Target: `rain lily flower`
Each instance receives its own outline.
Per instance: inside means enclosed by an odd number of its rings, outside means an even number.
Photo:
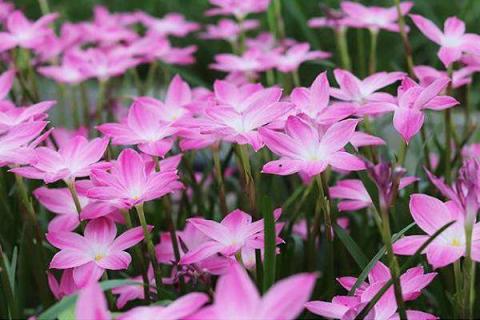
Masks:
[[[395,6],[388,8],[373,6],[368,7],[361,4],[349,1],[341,1],[341,7],[342,11],[346,16],[344,19],[348,21],[349,26],[357,28],[367,28],[374,32],[378,32],[380,29],[395,32],[399,32],[398,22],[397,24],[398,16],[397,10]],[[402,15],[406,15],[413,6],[413,2],[406,1],[399,4]]]
[[[111,320],[112,316],[108,309],[107,301],[99,284],[95,280],[83,288],[79,292],[78,298],[75,307],[75,318],[79,319]]]
[[[339,85],[339,88],[330,88],[330,95],[348,105],[354,107],[356,116],[373,115],[390,111],[377,108],[372,110],[371,108],[367,109],[366,106],[371,102],[382,102],[386,101],[390,102],[395,99],[389,94],[377,91],[400,80],[406,76],[406,74],[402,72],[378,72],[362,80],[359,79],[354,75],[348,71],[340,69],[334,69],[334,75],[336,80]],[[377,104],[381,106],[381,103]]]
[[[151,164],[147,164],[145,160],[133,149],[125,149],[120,154],[117,161],[113,162],[109,172],[102,170],[93,170],[91,174],[91,179],[94,185],[88,191],[88,197],[105,201],[111,201],[111,203],[119,208],[131,208],[151,200],[159,198],[183,187],[182,183],[178,179],[176,168],[165,168],[159,172],[156,172]]]
[[[221,19],[217,25],[206,25],[206,31],[199,36],[204,39],[208,39],[225,40],[231,43],[235,43],[241,33],[253,29],[258,28],[259,24],[258,20],[246,20],[239,23],[229,19]]]
[[[184,37],[188,34],[199,29],[199,24],[192,22],[186,21],[184,16],[180,14],[176,13],[171,13],[166,15],[160,19],[156,18],[142,12],[140,17],[141,21],[147,28],[147,35],[152,34],[161,36],[165,37],[170,35],[178,37]]]
[[[34,49],[38,46],[41,45],[47,35],[53,33],[53,30],[47,26],[58,17],[58,13],[49,14],[44,16],[35,22],[29,21],[21,11],[17,10],[10,14],[9,15],[6,22],[6,28],[5,32],[0,32],[0,52],[8,50],[17,46],[29,49]]]
[[[272,102],[277,102],[280,98],[282,93],[281,90],[274,88],[264,89],[262,85],[257,83],[254,84],[250,83],[238,85],[230,81],[220,80],[216,80],[214,83],[214,96],[217,104],[232,107],[236,112],[241,113],[246,111],[251,104],[259,102],[268,99]]]
[[[4,133],[9,129],[22,123],[30,121],[38,121],[46,119],[48,116],[45,112],[51,108],[52,106],[56,104],[56,101],[45,101],[26,107],[13,107],[15,106],[7,107],[0,111],[0,133]]]
[[[306,308],[313,313],[325,317],[335,319],[343,319],[348,314],[358,314],[385,284],[391,277],[390,271],[380,260],[372,269],[369,273],[367,282],[362,283],[355,291],[353,296],[335,296],[331,302],[317,301],[311,301],[305,304]],[[408,270],[400,276],[400,284],[402,288],[402,294],[405,301],[415,300],[421,295],[421,291],[434,279],[437,273],[424,273],[423,267],[415,267]],[[367,317],[369,319],[374,319],[379,320],[388,319],[392,320],[398,318],[397,312],[397,306],[393,287],[390,287],[387,291],[377,303]],[[347,290],[351,290],[358,278],[352,277],[341,277],[336,280]],[[410,310],[406,312],[413,315],[418,314],[418,311]],[[433,316],[425,319],[437,319]]]
[[[280,119],[282,116],[290,111],[292,107],[291,103],[283,102],[279,102],[282,91],[278,88],[270,88],[263,90],[259,90],[246,99],[241,104],[237,104],[233,101],[234,107],[227,105],[216,105],[208,106],[205,110],[205,118],[201,132],[215,134],[220,139],[241,144],[250,144],[256,152],[263,146],[263,142],[258,129]],[[235,108],[244,110],[239,112]]]
[[[209,0],[210,3],[216,7],[212,9],[209,9],[206,13],[206,15],[233,15],[238,20],[243,20],[248,14],[255,13],[259,13],[267,10],[270,0]]]
[[[257,49],[253,48],[246,51],[240,56],[232,54],[216,54],[214,58],[215,58],[215,63],[211,64],[210,67],[215,70],[226,72],[241,72],[249,74],[254,74],[258,72],[263,72],[273,68],[275,64],[271,60],[266,57],[264,53]]]
[[[224,256],[231,257],[250,248],[258,249],[263,248],[263,232],[264,224],[263,219],[258,221],[252,222],[252,217],[248,214],[238,209],[228,214],[220,223],[214,221],[198,218],[189,218],[188,222],[210,239],[190,251],[180,258],[180,264],[189,264],[196,263],[219,253]],[[281,213],[281,209],[276,209],[273,213],[276,221]],[[281,243],[281,238],[276,240]]]
[[[438,57],[446,67],[459,60],[464,53],[480,54],[480,36],[469,33],[465,33],[465,23],[456,17],[450,17],[445,20],[443,32],[431,21],[419,15],[410,14],[410,16],[415,24],[426,37],[441,46],[438,52]]]
[[[445,203],[433,197],[422,194],[413,194],[410,200],[410,211],[414,220],[421,229],[427,233],[427,235],[417,235],[404,237],[394,243],[393,247],[396,254],[405,255],[413,255],[419,247],[428,240],[429,236],[448,223],[454,221],[456,222],[450,226],[429,244],[425,250],[428,262],[435,268],[440,268],[448,265],[456,261],[465,255],[466,246],[465,233],[465,222],[466,218],[461,208],[456,205],[454,201],[449,201]],[[476,223],[473,228],[472,251],[472,259],[476,261],[480,261],[480,223]],[[432,217],[432,212],[436,213]]]
[[[44,66],[37,69],[39,73],[48,78],[50,78],[57,82],[71,84],[77,84],[85,81],[89,76],[83,71],[82,66],[84,62],[83,57],[79,56],[79,52],[75,50],[76,51],[69,51],[63,56],[62,63],[58,65]]]
[[[173,140],[171,136],[178,130],[170,124],[164,121],[165,115],[160,112],[159,108],[148,105],[142,103],[134,102],[129,111],[127,119],[121,123],[109,123],[103,124],[97,127],[98,130],[108,137],[112,139],[112,144],[117,145],[137,145],[140,150],[145,153],[154,156],[164,157],[167,152],[172,148]]]
[[[65,296],[70,295],[78,290],[73,279],[73,269],[64,269],[60,279],[59,283],[50,270],[47,274],[49,287],[52,293],[57,300],[59,300]]]
[[[228,274],[221,276],[216,285],[214,302],[212,305],[205,307],[189,318],[194,319],[208,319],[212,320],[221,319],[283,319],[287,320],[294,319],[303,311],[303,305],[309,298],[314,287],[316,274],[300,274],[292,276],[277,282],[261,297],[254,283],[249,277],[247,273],[239,264],[232,266],[231,270]]]
[[[291,94],[290,99],[295,106],[297,112],[306,114],[317,123],[325,125],[330,125],[351,115],[355,110],[355,108],[347,104],[334,104],[329,107],[330,99],[330,87],[326,72],[323,72],[314,80],[310,88],[299,87],[294,89]]]
[[[11,164],[21,165],[29,162],[34,158],[35,150],[35,146],[47,137],[48,133],[41,135],[40,134],[48,124],[44,121],[35,121],[33,122],[27,122],[16,126],[12,128],[4,134],[0,136],[0,167]]]
[[[287,120],[284,133],[265,128],[260,130],[261,137],[269,149],[276,154],[280,156],[279,160],[269,162],[263,166],[262,172],[271,174],[282,175],[288,175],[299,172],[311,177],[315,176],[322,172],[330,165],[337,169],[346,170],[361,170],[365,168],[363,161],[356,157],[342,150],[349,142],[355,131],[359,120],[345,120],[335,123],[322,134],[315,125],[295,116],[290,116]]]
[[[167,306],[143,306],[134,308],[118,317],[119,320],[151,319],[161,319],[178,320],[188,318],[209,301],[208,294],[192,292],[177,299]]]
[[[46,235],[47,240],[54,246],[62,250],[51,259],[50,268],[55,269],[66,269],[73,268],[73,277],[75,284],[79,287],[83,287],[94,281],[98,281],[103,274],[105,270],[122,270],[127,269],[131,261],[131,257],[125,250],[135,245],[143,240],[143,231],[141,227],[134,228],[127,231],[116,238],[117,230],[114,222],[105,218],[98,218],[87,223],[83,236],[76,233],[63,231],[55,232],[48,232]]]
[[[127,55],[111,54],[107,51],[96,48],[91,48],[83,51],[83,61],[81,62],[80,69],[86,76],[96,78],[100,81],[105,81],[112,77],[118,76],[124,74],[125,71],[139,64],[139,60],[131,57]]]
[[[112,293],[118,296],[116,303],[118,309],[122,309],[130,301],[141,299],[144,299],[145,293],[143,286],[143,276],[137,276],[131,279],[132,282],[139,283],[137,284],[130,284],[118,287],[112,289]],[[153,268],[149,268],[147,274],[149,282],[151,292],[155,292],[155,281],[153,272]]]
[[[332,199],[342,199],[338,204],[338,211],[355,211],[372,206],[372,201],[368,193],[361,180],[353,179],[345,179],[340,181],[334,186],[329,188],[329,194]],[[400,179],[399,190],[400,190],[413,183],[419,179],[415,177],[405,177]]]
[[[326,59],[332,55],[330,53],[318,50],[310,51],[310,45],[307,43],[300,43],[294,45],[289,48],[284,52],[274,52],[271,58],[275,68],[284,73],[296,72],[301,64],[307,61],[322,59]]]
[[[448,78],[448,73],[445,71],[440,71],[429,66],[425,65],[417,66],[413,68],[415,75],[419,80],[419,84],[425,88],[439,78],[444,77]],[[480,70],[480,67],[465,67],[458,70],[453,71],[452,76],[452,88],[459,88],[467,84],[471,83],[472,79],[472,75]]]
[[[90,141],[81,136],[75,136],[69,144],[61,146],[58,151],[45,147],[36,147],[33,157],[28,166],[17,168],[10,170],[20,175],[32,179],[42,179],[46,183],[52,183],[59,180],[63,180],[69,183],[76,178],[89,176],[93,168],[104,168],[109,167],[108,163],[100,161],[108,145],[108,139],[96,138]]]

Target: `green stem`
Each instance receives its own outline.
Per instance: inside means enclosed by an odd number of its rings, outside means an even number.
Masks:
[[[400,319],[407,319],[404,300],[403,299],[402,291],[400,283],[400,268],[397,260],[393,252],[391,231],[390,226],[389,216],[387,208],[381,208],[382,224],[382,229],[381,231],[384,243],[386,248],[389,265],[394,287],[394,291],[399,313]]]
[[[248,209],[253,216],[257,214],[255,209],[256,205],[255,183],[252,174],[247,145],[242,145],[238,144],[235,145],[237,157],[238,164],[241,169],[244,187],[244,190],[247,196],[248,202]]]
[[[155,79],[155,75],[159,65],[158,66],[158,61],[154,61],[150,66],[148,70],[147,76],[144,89],[143,88],[143,93],[142,95],[148,94],[153,87],[153,84]]]
[[[427,138],[426,132],[425,125],[421,127],[421,138],[423,146],[423,149],[426,167],[429,171],[432,171],[432,167],[430,159],[430,153]]]
[[[82,210],[81,204],[79,199],[75,184],[75,180],[71,180],[71,181],[66,182],[68,188],[72,196],[75,206],[75,207],[78,214],[79,216]]]
[[[50,9],[49,7],[48,0],[38,0],[39,5],[42,13],[42,15],[46,15],[50,13]]]
[[[408,146],[402,138],[401,142],[400,147],[398,158],[398,164],[402,167],[404,166],[406,159],[408,148]]]
[[[72,109],[74,125],[75,128],[79,128],[80,126],[81,121],[80,121],[78,104],[77,100],[76,87],[75,86],[71,86],[70,89],[70,97],[72,101]]]
[[[398,17],[398,21],[399,29],[402,40],[403,46],[404,46],[405,54],[407,65],[409,75],[411,78],[415,78],[415,76],[413,70],[414,65],[413,63],[413,59],[411,46],[409,41],[408,38],[405,26],[405,20],[400,7],[400,0],[395,0],[395,4],[397,11]]]
[[[466,249],[463,274],[464,276],[463,282],[464,288],[464,305],[466,309],[465,318],[473,319],[473,313],[475,298],[475,263],[472,259],[471,255],[472,251],[473,222],[467,222],[465,226]]]
[[[11,319],[19,319],[21,318],[15,298],[13,289],[10,282],[7,272],[7,266],[5,260],[5,256],[1,246],[0,247],[0,276],[2,285],[2,289],[6,298],[9,311]]]
[[[83,124],[88,128],[90,128],[90,103],[88,98],[88,94],[86,85],[83,81],[79,86],[80,88],[80,95],[82,103],[83,115]]]
[[[351,71],[351,63],[350,56],[348,50],[348,44],[346,34],[348,29],[343,27],[340,28],[335,30],[336,42],[337,49],[339,53],[342,68]]]
[[[97,124],[99,124],[103,121],[102,116],[104,108],[105,103],[107,80],[100,80],[99,83],[99,89],[97,98],[96,109],[96,120]]]
[[[133,249],[135,257],[133,264],[136,271],[142,275],[144,294],[144,298],[147,303],[151,302],[149,297],[150,291],[150,282],[148,276],[148,271],[145,262],[144,258],[138,246],[135,246]],[[133,229],[133,224],[130,215],[129,211],[125,209],[121,209],[127,228],[129,230]]]
[[[318,187],[319,193],[319,197],[318,199],[320,207],[324,214],[325,226],[326,237],[329,241],[333,241],[332,232],[332,225],[330,211],[330,206],[329,201],[324,190],[324,188],[321,174],[318,174],[315,178]]]
[[[299,74],[297,69],[291,72],[292,78],[293,83],[295,87],[299,87],[301,86]]]
[[[217,182],[219,197],[219,204],[221,212],[224,218],[228,213],[228,208],[226,203],[225,188],[220,159],[220,146],[217,147],[212,147],[212,154],[214,165],[214,174]]]
[[[370,46],[369,67],[369,73],[370,75],[375,73],[376,71],[376,67],[377,59],[376,55],[377,47],[378,31],[376,30],[370,30]]]
[[[366,60],[365,49],[365,41],[364,30],[362,29],[357,29],[357,35],[356,40],[357,44],[359,67],[359,72],[361,77],[364,77],[366,73],[366,63],[365,58]]]
[[[456,290],[455,298],[457,305],[455,309],[456,317],[464,318],[465,311],[464,313],[465,305],[463,299],[462,291],[463,291],[463,279],[461,267],[460,260],[456,260],[453,265],[454,269],[455,288]]]
[[[144,233],[144,242],[147,247],[148,255],[153,267],[155,278],[158,298],[162,297],[161,288],[162,282],[161,271],[160,267],[156,258],[154,245],[153,244],[152,238],[147,225],[144,212],[143,203],[135,207],[138,215],[138,217]]]

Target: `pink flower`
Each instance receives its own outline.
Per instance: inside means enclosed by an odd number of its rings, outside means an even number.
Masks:
[[[355,75],[345,70],[339,69],[335,69],[334,72],[335,78],[340,87],[341,88],[330,88],[330,95],[343,102],[351,106],[355,109],[355,114],[359,116],[369,115],[373,115],[390,111],[389,109],[384,110],[380,108],[382,104],[378,103],[379,108],[371,109],[367,109],[368,104],[372,102],[382,102],[386,101],[390,102],[395,99],[390,94],[379,92],[377,91],[400,80],[405,77],[405,73],[401,72],[393,72],[389,73],[385,72],[378,72],[362,80],[358,79]]]
[[[120,208],[129,208],[160,197],[184,187],[178,179],[176,168],[166,168],[157,173],[151,164],[147,165],[146,161],[135,151],[131,149],[125,149],[120,154],[117,161],[113,162],[109,173],[104,170],[92,170],[91,177],[94,186],[88,190],[88,196],[92,198],[104,201],[111,201],[112,204]]]
[[[287,320],[294,319],[303,311],[303,305],[309,298],[314,287],[316,274],[300,274],[281,280],[276,283],[261,297],[255,285],[249,277],[247,273],[239,264],[232,266],[231,270],[228,274],[221,276],[216,285],[214,302],[212,305],[205,307],[189,318],[192,319],[208,319],[212,320],[221,319],[283,319]]]
[[[332,302],[316,301],[311,301],[305,304],[306,308],[313,313],[327,318],[338,319],[351,318],[346,315],[354,316],[358,314],[378,292],[391,278],[390,270],[381,262],[377,262],[368,275],[368,281],[361,284],[355,291],[353,296],[337,296],[332,299]],[[414,300],[420,296],[422,291],[435,277],[438,273],[424,273],[423,267],[415,267],[408,270],[400,276],[400,283],[404,300],[408,301]],[[397,307],[393,286],[391,286],[374,307],[367,317],[369,319],[383,320],[387,319],[391,320],[399,318],[396,313]],[[351,290],[358,278],[352,277],[341,277],[336,280],[347,290]],[[409,310],[408,313],[414,315],[419,311]],[[436,317],[428,315],[432,317],[425,319],[436,319]]]
[[[48,282],[51,291],[55,298],[59,300],[65,296],[71,295],[78,290],[78,289],[74,282],[73,277],[73,269],[65,269],[63,272],[59,283],[53,274],[49,271],[47,272]]]
[[[317,175],[325,170],[329,164],[338,169],[345,170],[363,170],[365,166],[362,160],[346,152],[340,150],[349,142],[355,131],[359,120],[345,120],[335,123],[322,134],[315,125],[295,116],[290,116],[287,120],[284,133],[265,128],[260,131],[262,139],[270,150],[281,157],[279,160],[269,162],[263,166],[262,172],[279,175],[288,175],[299,172],[311,177]]]
[[[6,71],[0,75],[0,101],[2,101],[7,98],[7,96],[11,89],[12,88],[15,77],[15,70],[9,70],[7,71]],[[2,109],[0,106],[0,110]]]
[[[17,46],[29,49],[34,49],[38,46],[41,45],[45,38],[45,37],[54,32],[47,26],[59,16],[55,13],[46,15],[35,22],[32,22],[27,19],[21,11],[17,10],[9,15],[6,22],[6,32],[0,32],[0,52],[8,50]]]
[[[242,253],[250,248],[257,249],[263,248],[263,219],[258,221],[252,222],[252,217],[248,214],[238,209],[228,214],[220,223],[214,221],[197,218],[189,218],[188,222],[210,239],[189,251],[180,259],[180,264],[189,264],[196,263],[213,256],[218,253],[227,257],[232,257],[238,253]],[[274,212],[275,219],[278,219],[281,213],[281,209],[276,209]],[[281,238],[276,240],[281,242]]]
[[[169,123],[164,121],[165,115],[160,112],[159,108],[142,103],[134,102],[129,110],[127,119],[121,123],[109,123],[103,124],[97,127],[98,130],[108,137],[112,139],[112,144],[117,145],[137,145],[140,150],[145,153],[154,156],[164,157],[167,152],[172,148],[173,140],[171,137],[178,130]]]
[[[80,69],[87,77],[94,77],[101,81],[105,81],[112,77],[122,75],[127,70],[139,64],[139,60],[123,54],[112,54],[107,51],[96,48],[91,48],[82,52],[83,56],[83,60],[80,65]]]
[[[259,13],[267,10],[270,0],[209,0],[212,5],[217,7],[207,10],[206,15],[231,15],[235,16],[239,20],[243,20],[248,14],[255,13]]]
[[[220,80],[216,80],[214,83],[214,94],[217,104],[232,107],[236,112],[241,113],[246,111],[252,104],[268,99],[273,102],[279,100],[281,96],[281,90],[277,89],[264,89],[262,85],[258,83],[254,84],[250,83],[238,85],[230,81]]]
[[[79,56],[79,51],[68,51],[63,57],[61,65],[56,65],[40,67],[37,69],[39,73],[48,78],[50,78],[57,82],[71,84],[77,84],[85,81],[89,76],[84,72],[82,68],[84,61],[83,56]]]
[[[465,26],[464,22],[456,17],[450,17],[445,20],[443,32],[431,21],[419,15],[410,14],[410,16],[415,24],[426,37],[441,46],[438,52],[438,57],[446,67],[459,60],[463,53],[469,53],[478,54],[480,51],[480,38],[477,34],[465,33]]]
[[[135,245],[143,240],[143,231],[141,227],[134,228],[127,231],[116,238],[117,230],[115,225],[111,220],[104,218],[98,218],[89,222],[86,226],[83,236],[72,232],[48,232],[46,235],[47,240],[54,246],[62,250],[51,259],[50,268],[55,269],[66,269],[73,268],[73,278],[76,285],[82,287],[93,281],[98,281],[106,269],[109,270],[122,270],[127,269],[131,261],[131,257],[125,250]]]
[[[419,80],[420,86],[426,87],[432,83],[439,78],[444,77],[448,78],[448,75],[446,71],[440,71],[429,66],[424,65],[414,67],[414,71],[415,75]],[[476,72],[480,70],[480,68],[476,67],[466,67],[452,72],[452,88],[458,88],[470,83],[471,83],[472,79],[472,75]]]
[[[22,123],[32,121],[38,121],[46,119],[48,116],[45,112],[51,108],[52,106],[56,104],[56,101],[45,101],[26,107],[14,107],[13,105],[2,110],[0,110],[0,133],[4,133],[9,129]]]
[[[170,13],[166,15],[161,19],[155,18],[147,14],[142,12],[140,17],[142,22],[147,28],[147,34],[152,34],[161,36],[165,37],[171,35],[178,37],[184,37],[188,34],[199,29],[199,23],[190,22],[186,21],[184,16],[180,14],[176,13]]]
[[[118,317],[119,320],[153,319],[161,319],[178,320],[188,318],[205,304],[207,303],[209,299],[207,294],[194,292],[185,295],[179,298],[167,306],[143,306],[134,308]]]
[[[345,20],[347,20],[349,26],[359,28],[367,28],[374,32],[377,32],[381,29],[395,32],[399,31],[397,20],[398,16],[397,10],[395,6],[388,8],[373,6],[368,7],[361,4],[349,1],[341,1],[341,10],[346,14]],[[402,2],[400,5],[402,16],[408,13],[413,5],[413,2]]]
[[[293,90],[290,97],[291,102],[294,103],[297,113],[303,113],[307,115],[316,122],[320,124],[328,125],[332,124],[349,116],[355,111],[355,108],[347,104],[337,104],[329,105],[330,99],[330,87],[326,71],[317,76],[317,77],[309,88],[298,87]]]
[[[355,211],[372,206],[372,201],[368,193],[361,180],[353,179],[345,179],[340,181],[334,186],[329,188],[329,193],[331,198],[336,199],[342,199],[338,204],[338,211]],[[413,183],[419,179],[415,177],[406,177],[400,179],[399,190],[400,190]]]
[[[263,127],[275,121],[279,120],[282,116],[290,111],[292,107],[291,103],[279,102],[282,92],[280,88],[269,88],[262,90],[258,90],[241,103],[236,103],[232,100],[234,106],[226,105],[214,105],[208,106],[205,110],[205,120],[200,132],[207,133],[211,133],[217,135],[218,139],[222,139],[240,144],[250,144],[256,152],[263,146],[263,142],[258,130]],[[235,108],[242,110],[238,112]]]
[[[40,134],[47,125],[47,122],[41,121],[35,121],[33,122],[27,122],[16,126],[12,128],[4,134],[0,136],[0,167],[10,164],[15,164],[19,165],[28,163],[34,157],[36,145],[42,141],[47,137],[48,133],[41,135]]]
[[[75,315],[76,319],[84,319],[107,320],[111,320],[112,317],[108,309],[107,301],[99,284],[95,280],[80,290],[77,301],[75,307]]]
[[[210,39],[225,40],[234,43],[242,32],[258,28],[259,24],[258,20],[246,20],[239,23],[229,19],[221,19],[217,25],[206,25],[207,30],[199,36],[204,39]]]
[[[450,80],[444,77],[440,77],[426,87],[421,86],[409,78],[404,78],[400,87],[398,88],[396,102],[392,103],[387,101],[381,102],[374,102],[370,103],[365,107],[366,113],[376,112],[380,110],[383,112],[394,111],[393,124],[395,129],[402,137],[404,141],[408,144],[412,137],[418,133],[423,125],[425,116],[424,109],[439,110],[443,110],[457,105],[458,101],[449,96],[440,96],[441,92],[446,88]]]
[[[417,235],[404,237],[394,243],[394,253],[404,255],[411,255],[434,233],[443,226],[452,221],[457,221],[450,226],[429,244],[425,250],[428,262],[435,268],[443,267],[456,261],[465,255],[466,246],[465,239],[465,216],[462,210],[452,200],[444,203],[433,197],[422,194],[413,194],[410,200],[410,211],[414,220],[421,229],[427,233],[427,235]],[[480,261],[480,224],[476,223],[474,227],[472,243],[472,259],[476,261]],[[431,214],[435,211],[435,215]]]
[[[273,52],[270,58],[276,69],[280,71],[285,73],[297,71],[300,65],[304,62],[309,61],[321,59],[325,59],[331,56],[330,53],[318,50],[310,51],[310,45],[307,43],[298,43],[300,44],[295,44],[289,48],[284,52]]]
[[[241,72],[249,74],[265,71],[274,68],[274,62],[267,58],[264,53],[259,50],[254,48],[248,50],[240,56],[232,54],[219,54],[215,55],[215,62],[209,66],[213,69],[226,72]]]
[[[60,147],[58,151],[45,147],[36,147],[33,157],[28,166],[12,169],[11,171],[28,178],[33,179],[42,179],[47,183],[51,183],[62,179],[67,182],[71,181],[79,177],[85,177],[90,175],[91,170],[95,168],[108,167],[108,163],[100,161],[108,145],[108,139],[96,138],[90,141],[81,136],[75,136],[69,144]]]
[[[134,282],[139,284],[130,284],[118,287],[112,289],[112,293],[118,296],[116,303],[118,309],[124,308],[127,303],[134,300],[140,299],[144,299],[145,295],[143,284],[143,276],[137,276],[130,279],[133,283]],[[156,292],[155,288],[155,282],[154,278],[153,269],[149,268],[147,273],[149,280],[149,284],[146,284],[151,286],[150,291],[152,292]]]

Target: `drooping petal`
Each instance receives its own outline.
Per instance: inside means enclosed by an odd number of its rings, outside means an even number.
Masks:
[[[396,130],[402,137],[407,144],[410,142],[411,138],[417,134],[420,130],[424,122],[424,116],[423,112],[417,110],[405,108],[397,108],[394,114],[393,123]]]
[[[99,284],[97,282],[93,282],[87,286],[80,291],[78,297],[75,308],[75,315],[76,319],[83,319],[108,320],[112,319],[112,318],[108,309],[107,302]]]

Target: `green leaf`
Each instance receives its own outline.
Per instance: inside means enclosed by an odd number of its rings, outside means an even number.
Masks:
[[[311,44],[314,49],[320,49],[320,45],[318,40],[313,31],[308,27],[308,23],[305,15],[302,10],[302,9],[299,5],[297,0],[287,0],[282,2],[284,3],[286,9],[293,17],[304,34],[309,43]]]
[[[66,316],[69,309],[74,308],[77,298],[77,294],[73,294],[64,298],[55,304],[38,316],[38,320],[47,320],[60,319],[61,315],[65,314]],[[134,284],[142,285],[142,283],[136,282],[129,279],[122,279],[118,280],[111,280],[101,281],[100,285],[103,291],[110,290],[114,288],[126,285],[136,285]]]
[[[341,227],[335,224],[333,226],[335,233],[342,242],[353,258],[359,267],[362,269],[366,268],[368,261],[367,257],[356,243]]]
[[[407,268],[411,267],[415,263],[417,259],[422,253],[424,249],[444,231],[449,227],[457,221],[451,221],[443,226],[432,235],[430,236],[428,240],[423,243],[421,247],[419,247],[417,251],[401,266],[400,270],[400,274],[404,272]],[[375,305],[378,302],[393,283],[393,279],[390,279],[377,293],[363,309],[354,319],[364,319],[366,316]]]
[[[349,292],[348,295],[352,296],[355,292],[356,289],[365,281],[368,276],[368,275],[371,270],[376,264],[384,255],[386,253],[386,249],[384,245],[377,253],[364,269],[362,271],[357,279],[355,283]],[[415,223],[411,223],[400,231],[392,236],[392,243],[399,239],[399,238],[414,226],[416,225]]]
[[[272,286],[275,281],[276,270],[276,241],[275,222],[273,212],[273,207],[271,199],[267,196],[263,196],[261,200],[260,207],[260,211],[264,219],[264,265],[263,288],[263,292],[265,292]]]

